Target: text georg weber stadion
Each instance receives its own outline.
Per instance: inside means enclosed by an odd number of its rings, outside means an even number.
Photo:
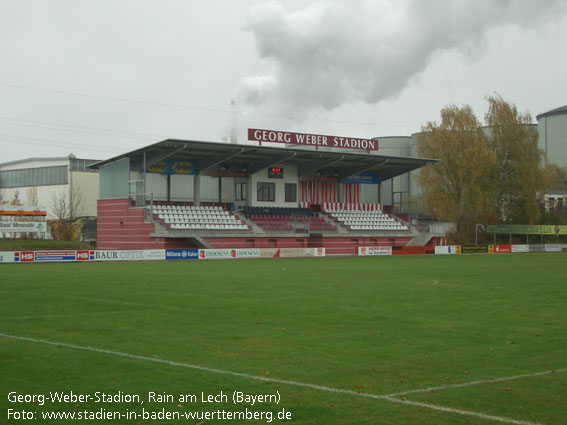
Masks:
[[[298,145],[304,145],[348,149],[353,149],[369,151],[378,151],[378,140],[372,139],[367,139],[322,135],[298,133],[270,130],[253,129],[248,128],[248,140],[258,142],[280,143]]]

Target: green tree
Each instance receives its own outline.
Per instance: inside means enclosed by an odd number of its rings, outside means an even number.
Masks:
[[[423,199],[425,206],[438,220],[455,222],[456,226],[455,241],[463,242],[472,240],[476,223],[484,223],[492,214],[494,189],[491,184],[490,178],[495,161],[495,157],[482,130],[480,123],[470,106],[459,107],[452,105],[441,110],[441,124],[431,122],[422,128],[422,132],[419,138],[418,152],[420,156],[440,159],[442,162],[423,168],[418,178],[423,188]]]
[[[538,135],[529,113],[519,113],[515,105],[506,101],[498,95],[487,97],[489,108],[485,118],[490,133],[489,140],[490,146],[495,155],[496,165],[493,171],[492,179],[496,184],[496,194],[495,199],[497,216],[499,221],[505,223],[536,224],[540,217],[540,209],[538,203],[538,196],[545,187],[543,171],[541,164],[541,152],[538,147],[537,140]]]
[[[567,191],[567,168],[563,168],[554,163],[547,163],[543,171],[544,176],[545,188],[547,190],[554,190]]]

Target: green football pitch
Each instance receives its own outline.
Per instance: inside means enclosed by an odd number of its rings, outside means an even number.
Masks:
[[[443,424],[566,424],[567,410],[567,254],[370,257],[298,259],[11,265],[0,266],[0,378],[1,382],[0,423],[97,424],[237,424],[241,423],[438,425]]]

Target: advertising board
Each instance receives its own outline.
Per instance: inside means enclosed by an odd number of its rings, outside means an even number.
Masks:
[[[562,235],[567,234],[567,225],[518,225],[496,224],[483,225],[480,229],[487,233],[504,234],[543,235]]]
[[[166,260],[194,260],[198,259],[199,251],[198,249],[167,249],[165,255]]]
[[[529,245],[525,244],[521,244],[517,245],[512,245],[511,248],[511,252],[514,253],[526,253],[530,252],[529,247]]]
[[[150,173],[166,175],[195,175],[197,169],[196,165],[193,161],[189,161],[169,159],[164,159],[157,162],[146,168],[146,172]]]
[[[256,248],[247,249],[243,249],[199,249],[198,253],[198,257],[200,260],[215,259],[225,259],[248,258],[260,258],[260,250]]]
[[[38,262],[62,262],[85,261],[89,261],[94,259],[94,250],[45,250],[43,251],[15,251],[13,254],[13,262],[21,263]]]
[[[34,262],[34,252],[32,251],[18,251],[13,255],[15,256],[14,261],[23,263],[24,262]]]
[[[13,251],[0,251],[0,263],[11,263],[15,262],[15,252]]]
[[[359,247],[358,250],[358,255],[365,256],[385,256],[392,255],[392,247],[390,246],[372,246],[370,247]]]
[[[67,251],[65,250],[61,250],[57,251],[34,251],[34,262],[55,262],[72,261],[76,261],[77,257],[76,255],[76,251],[72,250]]]
[[[511,253],[512,251],[512,246],[510,245],[494,245],[494,253],[498,254],[507,253]]]
[[[325,248],[321,247],[314,247],[312,248],[279,248],[274,256],[275,257],[284,258],[307,257],[325,257]]]
[[[380,184],[380,177],[378,173],[371,171],[366,172],[360,173],[352,176],[348,178],[341,179],[340,182],[343,183],[370,184]]]
[[[489,253],[489,245],[462,245],[461,248],[461,252],[462,254],[481,253]]]
[[[435,255],[454,255],[458,253],[457,250],[457,246],[435,246]]]
[[[45,233],[47,229],[47,224],[45,221],[39,222],[29,222],[7,221],[0,221],[0,233]]]
[[[153,250],[98,250],[94,251],[94,261],[148,261],[165,260],[165,249],[155,249]]]
[[[561,245],[557,244],[546,244],[544,247],[544,251],[547,252],[561,252],[562,250]]]

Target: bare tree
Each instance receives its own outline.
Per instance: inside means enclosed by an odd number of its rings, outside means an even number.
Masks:
[[[69,190],[65,193],[60,192],[53,197],[50,204],[52,212],[56,218],[51,223],[51,233],[54,239],[63,240],[74,240],[79,239],[80,233],[83,225],[79,217],[84,215],[86,208],[86,200],[84,194],[77,185],[69,185]]]

